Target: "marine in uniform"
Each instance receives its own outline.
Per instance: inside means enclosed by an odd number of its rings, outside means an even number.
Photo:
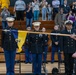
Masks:
[[[18,46],[17,47],[17,42],[16,42],[14,37],[12,33],[11,34],[11,30],[15,30],[15,28],[13,28],[14,20],[14,18],[10,17],[8,17],[6,18],[8,26],[5,30],[7,31],[2,31],[2,49],[4,52],[5,59],[6,65],[6,72],[7,70],[6,75],[15,75],[14,72],[14,71],[15,57],[17,48]],[[9,30],[9,31],[8,32],[8,30]]]
[[[69,34],[71,36],[62,36],[60,40],[60,47],[62,52],[63,50],[64,58],[65,71],[65,75],[72,75],[73,74],[73,70],[74,58],[72,58],[72,54],[76,51],[76,40],[74,38],[75,32],[72,28],[72,26],[73,22],[71,20],[67,20],[66,22],[65,20],[65,26],[66,26],[65,30],[62,31],[62,34]]]
[[[30,34],[29,37],[29,49],[32,54],[32,58],[33,70],[33,75],[41,75],[41,68],[42,60],[43,46],[43,35],[41,34]],[[34,22],[33,24],[34,28],[34,32],[39,32],[40,30],[40,22]]]
[[[60,37],[56,35],[51,35],[50,38],[51,36],[52,44],[52,51],[50,52],[52,52],[51,56],[52,54],[51,59],[52,64],[55,60],[54,59],[55,52],[59,53],[58,54],[58,58],[60,62],[61,60],[60,47],[59,43],[60,45]],[[60,33],[59,28],[58,27],[60,26],[56,25],[55,24],[54,29],[51,33]]]

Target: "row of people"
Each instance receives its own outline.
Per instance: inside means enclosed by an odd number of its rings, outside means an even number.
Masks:
[[[2,34],[2,49],[4,52],[6,64],[6,68],[7,70],[6,75],[14,75],[14,68],[15,60],[16,52],[18,48],[17,43],[12,33],[11,32],[11,30],[16,30],[17,29],[13,28],[14,20],[14,18],[9,17],[7,18],[6,19],[8,24],[8,28],[7,26],[6,30],[10,30],[10,31],[3,31]],[[45,48],[45,47],[47,40],[45,40],[44,36],[45,38],[45,35],[39,34],[28,34],[26,41],[24,44],[25,49],[28,49],[28,47],[26,47],[27,44],[30,44],[27,46],[29,46],[29,51],[32,55],[32,59],[33,69],[34,69],[33,74],[36,75],[36,74],[41,75],[41,71],[42,57],[43,51]],[[40,31],[40,24],[35,23],[34,26],[34,30],[35,32],[38,31],[36,32]],[[43,30],[44,32],[44,29]],[[28,43],[27,42],[28,40]]]
[[[64,13],[63,8],[60,8],[59,12],[58,13],[55,17],[55,21],[54,19],[56,25],[59,25],[60,30],[63,30],[65,28],[65,24],[63,23],[67,20],[69,20],[73,21],[73,26],[76,26],[75,22],[76,20],[76,16],[72,11],[71,9],[67,15],[63,13],[63,11]]]
[[[67,0],[64,0],[63,4],[62,5],[60,4],[60,0],[54,0],[52,1],[52,5],[51,4],[48,4],[47,0],[42,0],[41,2],[39,0],[34,0],[32,2],[29,2],[30,6],[31,6],[33,12],[32,13],[33,13],[33,18],[34,18],[34,21],[37,21],[39,19],[40,7],[41,7],[41,13],[42,13],[42,20],[46,20],[46,16],[48,14],[48,20],[52,20],[53,19],[54,21],[55,15],[58,13],[59,8],[63,8],[64,9],[64,14],[68,14],[71,9],[74,13],[76,12],[76,2],[73,2],[73,4],[72,7],[71,7],[68,5]],[[15,2],[14,11],[17,12],[16,15],[17,16],[17,20],[19,20],[22,19],[23,20],[23,18],[22,17],[24,17],[24,14],[19,12],[24,12],[26,8],[28,6],[26,5],[26,7],[25,7],[25,4],[23,0],[18,0]],[[22,3],[22,5],[18,3]],[[51,16],[52,14],[53,16]],[[62,0],[61,0],[62,1]]]
[[[72,56],[74,52],[75,54],[76,50],[75,51],[76,47],[75,49],[76,45],[75,47],[76,43],[76,39],[75,34],[76,34],[76,30],[72,28],[72,26],[73,22],[71,20],[67,20],[65,23],[65,27],[66,27],[63,31],[59,32],[58,27],[59,26],[55,26],[54,29],[55,30],[51,32],[53,33],[57,33],[55,34],[60,33],[64,34],[64,36],[52,35],[51,34],[52,44],[52,59],[53,61],[51,62],[54,62],[54,54],[56,49],[58,50],[59,56],[58,54],[60,61],[61,59],[61,55],[59,54],[63,52],[64,58],[65,73],[65,75],[72,75],[73,73],[74,58]],[[41,67],[42,59],[42,55],[44,51],[44,48],[43,50],[42,46],[47,47],[43,44],[47,44],[43,42],[46,42],[44,33],[43,35],[41,34],[29,34],[29,40],[28,41],[30,49],[29,47],[29,49],[32,54],[33,54],[32,58],[33,62],[32,61],[33,65],[34,73],[36,75],[36,74],[41,75]],[[38,32],[40,27],[41,26],[36,23],[38,22],[34,23],[35,28],[34,26],[35,32]],[[40,35],[40,39],[39,37]]]
[[[25,3],[21,0],[17,0],[14,7],[14,11],[16,14],[16,18],[17,20],[21,19],[24,20],[24,16],[25,18],[24,13],[25,11],[26,15],[26,24],[25,24],[27,28],[29,24],[32,28],[32,24],[33,20],[36,21],[40,18],[39,17],[40,8],[37,6],[40,5],[42,6],[42,13],[41,11],[42,15],[42,20],[46,20],[46,13],[48,13],[48,20],[52,20],[52,18],[56,18],[54,19],[55,21],[56,26],[57,24],[60,25],[61,28],[65,26],[63,26],[64,21],[68,19],[71,20],[75,21],[75,1],[73,4],[72,10],[70,7],[67,3],[67,0],[64,0],[64,4],[63,5],[59,7],[60,2],[57,0],[52,1],[52,8],[49,3],[48,5],[48,2],[45,0],[43,0],[43,1],[39,3],[39,1],[35,0],[34,1],[29,3],[29,5],[28,3],[26,7]],[[7,26],[6,21],[6,17],[11,16],[11,13],[7,10],[9,9],[4,8],[1,13],[2,21],[2,28],[5,28]],[[21,7],[19,3],[23,3],[21,5]],[[55,2],[56,1],[58,2]]]
[[[29,42],[28,44],[29,40],[29,34],[27,34],[27,37],[25,42],[23,46],[23,49],[25,53],[25,59],[26,57],[25,62],[26,63],[31,63],[32,61],[32,55],[30,51],[29,53]],[[47,63],[45,62],[47,62],[47,58],[48,46],[48,38],[49,40],[48,35],[44,35],[44,39],[43,37],[44,41],[44,46],[43,50],[44,48],[43,57],[43,62]],[[31,27],[27,27],[27,31],[30,31],[31,29]],[[41,28],[43,29],[40,31],[45,32],[45,28]]]
[[[55,34],[60,33],[65,34],[65,35],[60,37],[60,41],[58,38],[60,36],[54,35],[56,36],[52,35],[51,39],[52,37],[52,50],[56,51],[55,50],[55,48],[59,49],[57,50],[61,52],[63,51],[64,56],[65,74],[68,75],[72,75],[73,71],[74,58],[72,56],[74,52],[75,54],[76,50],[75,51],[76,47],[75,49],[76,45],[76,38],[75,36],[76,32],[72,27],[73,22],[70,20],[69,20],[65,22],[65,27],[66,27],[62,32],[58,32],[58,30],[57,26],[54,27],[55,31],[51,32],[53,33],[57,33]],[[26,41],[26,43],[27,43],[29,47],[28,46],[29,51],[32,55],[33,73],[35,75],[41,75],[41,71],[42,59],[42,53],[43,55],[45,48],[46,50],[47,44],[47,40],[44,39],[46,39],[46,35],[44,34],[28,34],[28,38]],[[16,50],[18,49],[17,42],[16,42],[14,37],[12,33],[10,32],[12,31],[3,31],[2,34],[2,48],[4,52],[5,57],[6,65],[7,72],[6,75],[14,75],[14,66],[15,60]],[[14,18],[7,18],[8,28],[7,26],[6,30],[15,30],[15,28],[13,28],[14,20]],[[33,23],[34,27],[34,32],[40,32],[40,22],[35,22]],[[60,44],[60,48],[58,47]],[[45,31],[45,29],[42,30]],[[26,45],[25,48],[27,48]],[[27,42],[28,39],[28,43]]]
[[[48,2],[46,0],[43,0],[41,2],[39,0],[33,0],[32,2],[29,2],[29,4],[31,4],[31,7],[33,12],[32,12],[34,17],[33,18],[34,18],[34,21],[37,21],[39,19],[40,7],[41,7],[41,13],[42,13],[42,20],[46,20],[46,15],[48,13],[48,14],[52,14],[52,9],[51,6],[49,7],[50,4],[48,4]],[[24,1],[23,0],[18,0],[15,3],[14,11],[18,12],[18,13],[16,13],[16,16],[17,16],[17,20],[20,20],[21,19],[21,15],[22,15],[22,17],[24,17],[23,14],[21,14],[20,12],[24,12],[25,9],[22,8],[25,8],[25,5],[21,5],[21,4],[19,4],[20,2],[23,3]],[[59,0],[55,0],[55,1],[53,1],[53,3],[52,3],[53,5],[52,6],[56,6],[56,8],[59,8],[60,2]],[[51,18],[47,20],[51,20]],[[48,9],[47,6],[48,6]],[[26,6],[27,7],[27,5]],[[57,6],[56,5],[57,5]],[[22,9],[23,9],[23,10]],[[50,16],[51,17],[51,16]],[[22,20],[23,20],[23,19]]]
[[[76,22],[75,24],[76,20],[76,15],[71,12],[73,11],[70,11],[67,15],[63,13],[63,11],[64,13],[63,8],[60,8],[59,12],[58,13],[55,17],[55,25],[59,25],[60,31],[62,28],[63,30],[65,26],[64,23],[65,20],[72,20],[74,22],[74,26],[76,26]],[[25,10],[27,10],[26,15],[26,25],[25,23],[26,27],[26,29],[29,25],[32,29],[33,16],[32,11],[30,8],[30,4],[29,4],[27,9]],[[3,29],[7,27],[6,17],[7,19],[7,17],[11,16],[9,11],[5,8],[4,9],[1,13],[2,21],[2,27]],[[29,11],[29,9],[30,9],[30,10]],[[49,17],[50,17],[50,16],[49,15]]]

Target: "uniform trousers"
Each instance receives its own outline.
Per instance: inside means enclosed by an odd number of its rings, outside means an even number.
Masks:
[[[73,70],[74,58],[72,58],[72,54],[74,53],[64,53],[64,58],[65,70],[65,74],[68,75],[72,75],[73,74]]]
[[[14,68],[15,60],[16,50],[11,51],[7,50],[4,50],[5,59],[7,72],[6,75],[15,75],[14,72]]]
[[[42,54],[32,54],[32,58],[33,68],[33,74],[35,75],[39,74],[37,75],[41,75],[41,70],[42,58]]]

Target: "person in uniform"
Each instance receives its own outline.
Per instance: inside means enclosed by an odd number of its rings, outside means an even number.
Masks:
[[[60,37],[56,35],[51,35],[50,38],[51,36],[52,44],[52,52],[51,56],[52,54],[51,58],[51,62],[52,64],[55,60],[54,61],[54,57],[56,50],[58,53],[58,58],[60,62],[61,60],[60,47],[59,43],[60,45]],[[56,25],[55,24],[54,29],[51,33],[60,33],[59,28],[58,27],[60,26]]]
[[[47,60],[46,62],[47,58],[48,46],[48,41],[49,39],[47,34],[44,34],[43,35],[44,39],[43,37],[44,42],[44,46],[43,50],[44,48],[43,57],[43,62],[45,62],[46,64]],[[44,33],[45,33],[46,30],[43,26],[42,31]]]
[[[66,26],[65,30],[64,30],[60,33],[65,34],[69,35],[68,34],[71,36],[62,36],[60,40],[60,48],[62,52],[63,50],[64,58],[65,72],[65,75],[72,75],[73,74],[73,70],[74,58],[73,59],[72,54],[76,52],[76,41],[74,36],[75,34],[75,32],[72,27],[73,22],[71,20],[67,20],[66,22],[65,20],[65,26]]]
[[[32,61],[32,56],[30,52],[29,51],[29,47],[28,49],[29,45],[28,41],[29,37],[29,34],[27,34],[26,40],[23,46],[24,46],[25,58],[25,63],[31,63]],[[30,31],[31,29],[30,25],[29,27],[28,25],[27,30]]]
[[[42,61],[43,47],[43,35],[41,34],[32,34],[32,32],[29,36],[29,49],[32,54],[32,58],[33,70],[33,75],[41,75],[41,67]],[[40,22],[34,22],[33,24],[34,28],[34,32],[39,32],[40,30]]]
[[[14,72],[14,70],[15,58],[17,47],[18,49],[17,42],[15,40],[15,39],[12,33],[11,34],[11,30],[16,30],[14,27],[13,29],[14,19],[15,18],[9,17],[6,18],[8,26],[5,30],[5,32],[3,29],[2,34],[2,49],[4,52],[5,59],[6,65],[6,75],[15,75]]]

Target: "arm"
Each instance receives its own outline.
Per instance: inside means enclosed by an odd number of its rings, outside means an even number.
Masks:
[[[26,12],[30,12],[31,10],[31,8],[29,7]]]
[[[60,36],[60,40],[59,38],[60,44],[60,51],[63,51],[64,44],[63,46],[64,42],[63,38],[65,37],[61,36]],[[62,34],[64,33],[62,32],[61,32]]]
[[[0,16],[3,18],[4,14],[3,15],[3,11],[2,11]]]
[[[26,5],[24,1],[23,2],[25,8],[26,10]]]
[[[8,13],[8,17],[10,17],[10,13],[11,12],[7,11]]]
[[[16,1],[15,3],[13,12],[14,11],[15,13],[16,9]]]
[[[58,25],[58,14],[56,14],[55,19],[56,20],[54,20],[56,25]]]
[[[45,45],[48,45],[48,39],[49,41],[48,35],[45,35],[45,37],[44,41]]]
[[[54,35],[51,35],[50,37],[53,43],[55,43]],[[53,33],[54,33],[54,31],[50,32]]]
[[[15,4],[13,12],[17,11],[16,10],[16,6]]]

